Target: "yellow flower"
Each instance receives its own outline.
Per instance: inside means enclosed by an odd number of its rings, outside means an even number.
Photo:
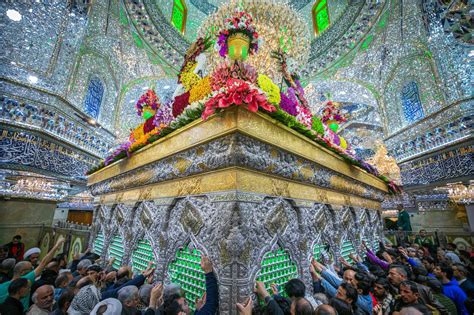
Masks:
[[[143,131],[144,123],[142,123],[136,127],[132,132],[132,138],[135,140],[137,140],[143,137],[144,133]]]
[[[196,84],[201,80],[200,76],[196,74],[193,72],[197,66],[197,63],[188,63],[183,70],[180,76],[180,79],[183,86],[186,92],[188,91]]]
[[[189,102],[190,103],[203,99],[212,92],[211,87],[210,80],[209,76],[206,76],[193,86],[190,91]]]
[[[280,94],[280,90],[278,86],[272,82],[272,81],[268,76],[261,74],[259,74],[257,80],[258,86],[264,91],[267,96],[267,98],[268,102],[274,105],[279,105],[281,98]]]

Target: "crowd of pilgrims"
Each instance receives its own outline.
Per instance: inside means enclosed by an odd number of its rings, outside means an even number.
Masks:
[[[396,247],[380,242],[380,249],[375,253],[363,242],[360,250],[361,256],[350,254],[350,263],[343,258],[333,262],[327,254],[318,260],[312,259],[309,270],[313,286],[309,287],[301,280],[296,278],[281,286],[272,284],[268,291],[264,283],[257,281],[252,294],[235,305],[235,312],[242,315],[259,314],[299,314],[303,315],[310,314],[372,314],[376,315],[399,314],[474,314],[474,253],[470,247],[465,250],[457,250],[453,243],[443,247],[435,246],[422,230],[413,243],[403,243],[404,246]],[[12,241],[0,248],[0,314],[58,314],[147,314],[181,315],[186,314],[219,314],[218,280],[208,257],[202,255],[200,264],[205,277],[205,295],[193,302],[196,309],[191,311],[185,292],[176,284],[165,284],[156,277],[152,261],[143,272],[134,274],[129,266],[123,266],[117,269],[113,268],[113,259],[103,262],[98,255],[90,251],[77,255],[70,262],[65,254],[54,255],[63,246],[64,240],[61,236],[54,247],[40,260],[41,252],[39,248],[25,249],[20,236],[15,236]]]

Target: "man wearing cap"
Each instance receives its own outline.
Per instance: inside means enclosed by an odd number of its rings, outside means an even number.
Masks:
[[[31,262],[31,263],[34,269],[35,268],[38,266],[38,262],[41,251],[38,247],[33,247],[35,248],[31,248],[25,252],[23,260]]]
[[[33,285],[36,277],[39,276],[45,267],[52,259],[55,253],[65,241],[64,237],[60,237],[55,245],[47,254],[44,258],[34,270],[31,262],[25,261],[20,262],[15,265],[14,270],[13,279],[4,283],[0,284],[0,303],[3,303],[8,296],[8,288],[11,282],[19,278],[24,278],[28,280]],[[29,309],[30,294],[20,299],[23,305],[25,311]]]

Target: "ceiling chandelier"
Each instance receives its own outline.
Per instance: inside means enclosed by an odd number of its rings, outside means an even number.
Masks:
[[[454,203],[459,204],[472,204],[474,199],[474,180],[470,180],[469,185],[465,186],[462,182],[450,183],[447,184],[448,196]]]
[[[277,83],[281,80],[280,66],[278,62],[272,58],[272,52],[279,51],[285,52],[288,57],[288,66],[291,72],[300,69],[306,64],[309,55],[310,39],[309,32],[305,21],[298,16],[296,12],[288,5],[267,0],[245,0],[241,1],[232,1],[227,4],[223,4],[216,12],[210,15],[202,24],[198,32],[198,37],[209,37],[213,40],[217,39],[218,33],[224,26],[225,19],[233,14],[237,10],[245,11],[251,15],[260,40],[258,53],[249,57],[246,62],[255,67],[258,73],[264,73],[270,77]],[[211,72],[224,60],[217,50],[212,50],[209,55],[208,60]]]

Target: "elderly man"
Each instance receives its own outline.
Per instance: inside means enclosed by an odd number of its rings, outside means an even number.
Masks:
[[[77,265],[77,267],[76,271],[73,272],[74,280],[77,281],[81,278],[87,275],[87,271],[88,267],[92,265],[92,262],[88,259],[83,259],[85,260],[81,260]]]
[[[20,278],[24,278],[30,281],[31,284],[34,284],[35,280],[41,273],[45,267],[51,260],[55,252],[61,247],[64,242],[64,237],[60,237],[55,245],[47,254],[34,270],[31,262],[25,261],[20,262],[15,265],[13,273],[13,280]],[[7,281],[7,282],[0,284],[0,303],[4,302],[8,295],[8,287],[12,281]],[[25,310],[29,309],[29,304],[30,296],[29,294],[22,298],[21,301]]]
[[[131,286],[126,286],[122,288],[118,291],[118,299],[122,304],[122,315],[137,315],[142,313],[136,308],[139,302],[138,288],[136,286],[130,285]]]
[[[14,258],[8,258],[4,260],[3,260],[0,265],[0,283],[3,283],[7,281],[11,280],[11,272],[12,272],[16,262]]]
[[[54,302],[54,287],[50,285],[44,285],[40,287],[33,293],[32,298],[33,304],[27,314],[28,315],[48,315],[52,310]]]

